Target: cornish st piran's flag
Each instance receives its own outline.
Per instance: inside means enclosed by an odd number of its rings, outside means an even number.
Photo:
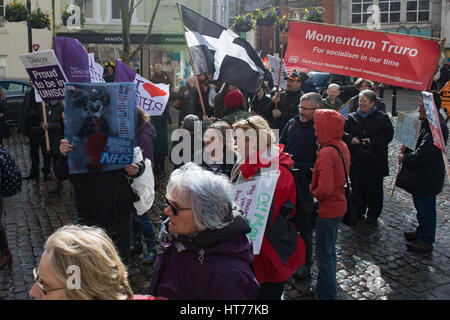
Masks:
[[[204,73],[212,73],[214,78],[234,85],[244,91],[255,95],[259,90],[264,80],[266,70],[260,58],[252,46],[233,32],[189,9],[180,4],[178,4],[181,13],[185,31],[185,36],[192,56],[194,72],[197,75]]]

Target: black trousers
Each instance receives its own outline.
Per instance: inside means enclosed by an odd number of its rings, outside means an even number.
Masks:
[[[381,214],[383,206],[383,177],[376,174],[373,174],[369,176],[363,176],[356,174],[351,174],[350,176],[352,185],[352,189],[356,202],[357,210],[360,217],[361,217],[367,212],[367,218],[372,219],[378,219]]]
[[[131,211],[121,216],[116,221],[102,222],[97,221],[94,217],[81,216],[81,215],[78,216],[79,220],[78,223],[82,225],[93,226],[100,227],[105,230],[108,235],[112,240],[119,252],[122,262],[127,265],[130,257],[131,234],[132,224],[132,217]]]
[[[261,284],[259,293],[258,300],[281,300],[282,295],[283,293],[285,281],[277,283],[267,282]]]
[[[50,173],[51,155],[45,151],[45,143],[42,138],[40,134],[33,135],[33,134],[28,137],[30,146],[30,158],[32,163],[31,172],[35,173],[39,173],[40,160],[39,155],[39,148],[41,149],[44,165],[43,163],[42,173],[45,175]]]

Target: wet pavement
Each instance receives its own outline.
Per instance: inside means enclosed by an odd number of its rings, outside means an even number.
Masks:
[[[392,199],[390,196],[397,169],[396,157],[401,145],[395,139],[389,146],[390,170],[391,175],[384,180],[385,197],[383,211],[377,225],[368,225],[363,222],[352,228],[341,224],[337,245],[337,277],[338,299],[343,300],[425,300],[450,299],[450,238],[448,230],[450,225],[450,186],[447,179],[443,193],[437,196],[437,207],[438,215],[436,237],[433,253],[427,254],[413,253],[407,250],[403,232],[415,230],[417,225],[416,214],[411,195],[397,188]],[[63,225],[76,222],[76,214],[69,180],[64,182],[63,191],[56,195],[49,193],[53,181],[43,181],[42,176],[40,180],[24,180],[22,192],[12,197],[4,198],[3,222],[13,257],[11,268],[0,269],[0,299],[29,299],[28,292],[33,284],[32,269],[38,266],[46,239],[57,229]],[[129,279],[134,293],[146,294],[152,275],[153,265],[143,265],[139,256],[134,256],[129,266]],[[30,169],[28,140],[21,134],[15,134],[4,142],[5,148],[12,153],[19,164],[23,175],[27,175]],[[296,281],[292,276],[286,283],[283,299],[292,300],[309,300],[307,287],[315,285],[317,274],[317,266],[314,262],[312,269],[312,278],[305,281]],[[168,164],[166,177],[157,182],[155,203],[149,213],[157,233],[161,221],[160,216],[164,209],[165,186],[172,167]],[[399,90],[397,99],[398,103],[397,111],[415,111],[418,93],[407,90]],[[386,89],[384,98],[388,112],[391,112],[390,91]],[[156,240],[158,249],[161,244]],[[450,155],[450,147],[446,149]]]

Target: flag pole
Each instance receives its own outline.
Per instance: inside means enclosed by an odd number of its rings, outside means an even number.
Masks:
[[[278,77],[278,82],[276,94],[280,93],[279,92],[280,82],[282,70],[284,56],[286,43],[285,35],[282,36],[283,45],[281,54],[280,59],[280,65]],[[275,103],[275,109],[279,108],[278,107],[278,103]],[[283,33],[284,35],[284,32]]]
[[[202,109],[203,115],[206,115],[205,108],[203,100],[202,93],[199,86],[199,82],[198,81],[197,76],[195,73],[195,69],[192,58],[191,54],[186,37],[185,35],[185,39],[186,45],[188,48],[189,56],[190,60],[190,64],[193,70],[198,93]],[[182,25],[183,31],[184,33],[184,24],[182,15],[180,7],[180,4],[178,4],[177,8],[180,16],[180,20]]]

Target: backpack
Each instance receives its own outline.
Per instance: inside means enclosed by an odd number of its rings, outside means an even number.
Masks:
[[[22,183],[22,177],[20,169],[17,165],[13,157],[4,149],[0,147],[0,157],[1,179],[1,186],[0,195],[7,197],[12,196],[21,191]]]
[[[292,175],[293,175],[296,191],[296,212],[292,219],[291,219],[295,226],[298,232],[302,234],[309,234],[314,227],[315,221],[317,214],[317,206],[315,202],[314,203],[314,198],[309,188],[309,185],[306,178],[303,175],[299,169],[290,169]]]

